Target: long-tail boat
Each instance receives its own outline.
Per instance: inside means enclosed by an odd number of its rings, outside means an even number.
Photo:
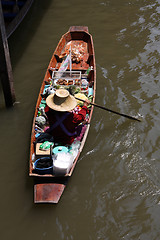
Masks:
[[[29,176],[33,177],[34,181],[34,203],[58,203],[59,200],[65,188],[69,178],[72,174],[84,145],[85,144],[89,129],[93,110],[93,104],[88,105],[89,114],[87,114],[86,119],[81,125],[81,130],[79,135],[75,137],[74,143],[71,146],[54,143],[54,139],[47,142],[45,138],[38,142],[42,135],[43,136],[46,122],[44,110],[46,106],[46,94],[48,95],[60,88],[65,88],[74,96],[83,100],[83,101],[77,101],[76,111],[84,104],[84,99],[88,98],[94,105],[96,88],[96,70],[94,46],[92,36],[89,34],[88,27],[84,26],[71,26],[68,32],[63,35],[60,40],[52,56],[41,86],[35,110],[31,135],[30,155],[29,172]],[[45,150],[42,150],[42,144],[43,146],[47,143],[49,143]]]
[[[5,25],[7,38],[9,38],[11,34],[12,34],[22,21],[30,8],[34,0],[1,0],[2,10],[3,10],[3,14]]]

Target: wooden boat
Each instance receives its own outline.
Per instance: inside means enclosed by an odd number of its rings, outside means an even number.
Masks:
[[[94,47],[92,37],[88,31],[88,27],[84,26],[72,26],[67,33],[62,36],[53,54],[48,67],[41,87],[36,106],[33,122],[31,137],[30,156],[29,175],[34,178],[34,203],[58,203],[59,200],[64,190],[69,178],[72,174],[84,145],[88,134],[91,119],[93,111],[93,105],[89,106],[88,122],[81,125],[83,130],[79,136],[79,140],[75,139],[76,148],[71,166],[67,169],[56,172],[54,164],[52,165],[54,160],[52,155],[55,148],[60,147],[58,150],[66,149],[66,146],[54,146],[48,150],[44,151],[40,150],[40,143],[36,143],[37,136],[41,136],[43,127],[39,127],[36,120],[39,115],[41,110],[45,107],[45,100],[44,96],[49,89],[55,90],[58,87],[78,90],[89,99],[93,104],[95,100],[96,84],[96,69]],[[40,169],[36,164],[40,160],[44,161],[51,160],[51,166]],[[64,58],[65,55],[69,57],[69,53],[72,60],[67,66],[68,67],[64,69],[65,62],[67,57]],[[67,154],[73,154],[73,152],[67,149]],[[83,83],[84,78],[87,85],[83,86],[82,81]],[[71,47],[68,55],[69,45]]]
[[[9,37],[15,30],[24,18],[31,6],[33,2],[33,0],[1,0],[2,7],[4,19],[6,30],[6,34],[8,39]]]

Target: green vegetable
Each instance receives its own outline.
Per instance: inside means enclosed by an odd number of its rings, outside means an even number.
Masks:
[[[78,87],[76,87],[76,90],[74,94],[80,93],[81,91],[82,90]]]
[[[69,87],[69,91],[71,95],[74,95],[76,90],[76,86],[74,85],[73,85]]]

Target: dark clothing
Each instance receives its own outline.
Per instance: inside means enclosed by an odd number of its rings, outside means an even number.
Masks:
[[[55,142],[59,142],[65,144],[71,144],[74,140],[74,139],[77,135],[76,129],[79,124],[85,120],[85,117],[88,112],[88,108],[85,106],[83,106],[81,110],[77,113],[69,112],[58,112],[53,110],[48,107],[45,108],[45,111],[48,118],[50,128],[46,130],[46,132],[51,134],[54,137],[55,141]]]

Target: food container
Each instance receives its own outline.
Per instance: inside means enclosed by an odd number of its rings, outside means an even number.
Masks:
[[[54,154],[63,153],[61,152],[67,153],[68,152],[68,148],[64,146],[58,146],[53,149],[53,154]]]
[[[86,78],[82,78],[81,83],[81,92],[86,93],[88,93],[88,86],[89,84]]]
[[[74,161],[73,155],[67,152],[61,152],[56,155],[55,159],[53,159],[53,174],[57,176],[63,176],[69,173],[70,170],[73,164],[73,159]]]
[[[73,85],[75,84],[75,80],[73,79],[56,79],[55,81],[54,79],[54,84],[56,85],[60,85],[67,86],[70,85],[68,86]]]
[[[94,88],[90,87],[88,89],[88,97],[91,96],[93,96],[93,89]]]

